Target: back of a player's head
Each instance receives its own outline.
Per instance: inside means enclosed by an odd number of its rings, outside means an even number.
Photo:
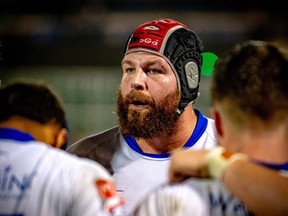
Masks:
[[[1,109],[0,116],[0,122],[3,121],[8,120],[10,117],[17,116],[23,117],[36,122],[43,124],[54,122],[58,124],[63,128],[67,128],[67,124],[64,110],[60,100],[51,88],[47,85],[39,82],[18,81],[11,84],[1,87],[0,92]]]
[[[246,116],[257,119],[263,122],[271,120],[281,119],[286,116],[283,120],[287,118],[288,106],[288,102],[287,98],[288,92],[288,58],[287,51],[272,43],[261,41],[246,41],[233,47],[222,55],[215,64],[212,81],[211,90],[211,95],[213,103],[222,102],[228,102],[231,106],[230,114],[231,112],[235,117],[237,112],[238,111],[242,113],[235,118],[242,116]]]
[[[201,73],[203,45],[201,39],[195,33],[182,23],[171,19],[157,19],[145,23],[137,27],[130,36],[125,47],[124,56],[132,52],[143,51],[163,57],[171,67],[177,79],[179,92],[181,93],[181,99],[178,107],[181,112],[188,104],[194,101],[198,96],[200,77]]]

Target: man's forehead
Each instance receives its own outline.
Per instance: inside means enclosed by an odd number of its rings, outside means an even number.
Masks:
[[[158,55],[151,53],[143,51],[138,51],[136,52],[132,52],[125,55],[122,61],[122,65],[124,63],[130,63],[134,61],[143,61],[143,60],[151,63],[155,62],[156,64],[157,62],[161,63],[165,62],[167,64],[165,59],[162,57]]]

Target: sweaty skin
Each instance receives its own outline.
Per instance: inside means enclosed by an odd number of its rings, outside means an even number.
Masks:
[[[176,78],[174,74],[169,65],[163,58],[156,55],[151,55],[150,53],[140,52],[134,52],[125,56],[122,62],[123,77],[121,83],[121,91],[124,96],[129,92],[132,88],[144,90],[142,92],[153,98],[157,101],[158,98],[162,98],[173,91],[177,88],[177,83]],[[165,89],[165,91],[162,90]]]

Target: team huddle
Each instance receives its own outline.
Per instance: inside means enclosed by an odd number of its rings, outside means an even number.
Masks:
[[[46,83],[17,82],[0,88],[1,113],[0,118],[0,215],[60,215],[147,216],[155,215],[176,216],[195,215],[199,216],[220,215],[288,215],[288,208],[285,202],[288,196],[287,176],[288,170],[287,134],[288,128],[288,51],[272,42],[251,40],[236,44],[220,56],[214,65],[210,89],[211,97],[211,116],[206,116],[194,106],[200,91],[204,46],[198,35],[182,23],[171,19],[157,19],[139,25],[127,39],[121,64],[122,77],[117,94],[117,107],[118,125],[102,132],[85,137],[63,150],[69,136],[65,111],[61,100],[53,90]]]

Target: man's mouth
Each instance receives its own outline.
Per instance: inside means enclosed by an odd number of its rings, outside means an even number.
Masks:
[[[148,107],[149,105],[149,103],[145,103],[141,101],[135,100],[136,101],[131,101],[133,102],[129,104],[129,108],[134,109],[143,109]]]
[[[141,101],[137,100],[136,100],[132,102],[133,105],[138,106],[139,104],[139,106],[143,105],[147,105],[148,104]]]

